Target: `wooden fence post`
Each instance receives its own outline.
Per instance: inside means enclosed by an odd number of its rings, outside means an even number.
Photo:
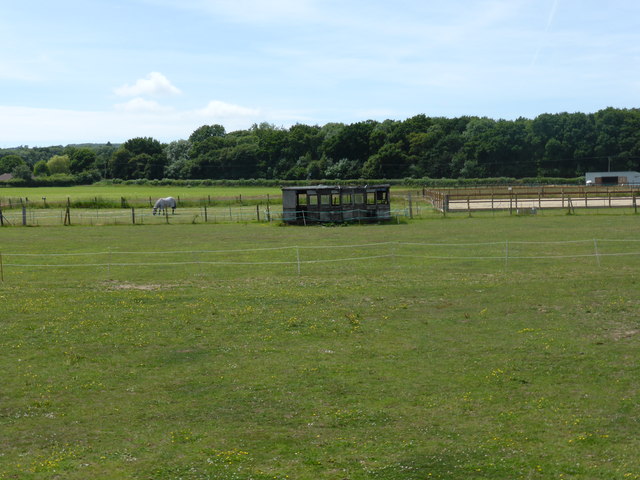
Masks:
[[[131,207],[132,219],[132,224],[134,224],[134,226],[136,222],[135,219],[135,208],[133,207]]]
[[[26,207],[23,203],[22,208],[22,225],[25,226],[27,225],[27,220]]]
[[[207,208],[207,205],[204,205],[204,220],[206,224],[208,220]]]

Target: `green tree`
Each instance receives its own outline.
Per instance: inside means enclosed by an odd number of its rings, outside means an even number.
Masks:
[[[300,158],[305,158],[316,159],[320,157],[319,150],[322,140],[321,129],[317,126],[310,126],[302,124],[296,124],[290,128],[287,137],[287,143],[284,150],[284,156],[289,159],[297,163]]]
[[[32,179],[32,172],[30,167],[26,163],[21,163],[14,168],[11,173],[14,178],[24,179],[22,180],[28,181]]]
[[[26,162],[19,156],[14,154],[10,154],[0,158],[0,174],[11,173],[17,166],[25,164],[26,166]]]
[[[49,159],[47,163],[48,168],[51,175],[58,174],[70,174],[70,160],[68,155],[55,155]]]
[[[220,125],[217,124],[213,125],[204,125],[200,127],[193,132],[189,138],[189,142],[193,144],[199,143],[204,141],[212,137],[223,137],[226,135],[225,128]]]
[[[360,122],[345,126],[333,135],[326,136],[322,146],[323,152],[328,158],[335,159],[340,159],[344,158],[357,161],[361,165],[375,152],[370,149],[370,137],[372,132],[378,123],[370,120],[365,122]]]
[[[167,164],[165,171],[166,178],[181,179],[189,178],[189,166],[191,162],[190,156],[189,154],[192,147],[191,141],[185,140],[180,140],[169,143],[165,147],[165,152]]]
[[[113,153],[110,163],[110,170],[112,178],[131,179],[145,178],[156,179],[162,178],[164,174],[164,169],[166,162],[166,156],[162,144],[158,141],[149,137],[136,137],[125,142],[118,150]]]
[[[258,151],[256,153],[256,166],[260,169],[253,177],[260,177],[281,178],[294,166],[298,158],[288,154],[289,138],[289,131],[275,126],[265,122],[258,125],[254,124],[250,129],[251,141],[257,140]]]
[[[328,179],[353,179],[361,177],[361,168],[357,161],[345,159],[342,159],[337,162],[329,166],[325,171],[324,177]]]
[[[44,176],[48,176],[50,173],[48,165],[46,161],[44,160],[39,160],[34,166],[34,170],[33,172],[35,177]]]
[[[89,148],[83,147],[82,148],[68,147],[66,150],[70,160],[70,172],[76,174],[85,171],[95,169],[96,157],[97,157],[95,151]]]
[[[401,142],[395,143],[387,143],[380,149],[376,155],[378,157],[382,178],[403,178],[406,174],[408,163],[408,157],[403,151]]]
[[[114,152],[109,162],[109,166],[110,174],[112,178],[124,179],[128,179],[130,177],[129,172],[129,160],[133,157],[132,153],[127,150],[123,148],[119,148],[116,152]]]
[[[376,179],[383,178],[382,163],[379,154],[374,154],[366,161],[362,168],[362,177],[368,179]]]
[[[144,178],[151,179],[159,179],[163,178],[164,174],[165,164],[166,162],[165,157],[157,155],[152,157],[151,155],[146,154],[142,154],[135,157],[137,163],[143,163],[143,172]]]
[[[110,161],[113,155],[118,149],[119,147],[108,142],[107,144],[99,145],[94,148],[96,153],[95,168],[100,172],[101,176],[105,178],[109,176],[109,167]]]

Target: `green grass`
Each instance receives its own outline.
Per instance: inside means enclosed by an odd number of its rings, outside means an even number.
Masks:
[[[0,206],[6,208],[10,205],[15,208],[20,208],[20,201],[28,201],[31,208],[48,208],[65,206],[68,200],[74,208],[112,208],[121,206],[121,197],[127,201],[127,206],[136,207],[147,207],[158,198],[172,196],[180,201],[181,206],[244,204],[251,205],[266,203],[268,195],[270,204],[281,204],[281,189],[276,187],[260,187],[244,186],[240,187],[206,186],[197,187],[181,186],[110,185],[94,185],[59,187],[0,187]],[[419,192],[399,185],[391,190],[395,195],[403,197],[410,191],[414,194],[414,202]]]
[[[163,225],[88,227],[7,228],[0,230],[5,282],[0,285],[0,370],[4,372],[0,395],[0,478],[41,479],[208,479],[476,479],[640,479],[640,370],[637,359],[640,331],[638,216],[630,215],[551,215],[528,217],[446,217],[400,224],[339,227],[280,227],[273,224]],[[94,257],[20,257],[15,254],[107,252]],[[573,241],[581,243],[523,243]]]
[[[136,186],[122,185],[93,185],[89,186],[19,188],[0,188],[0,205],[7,206],[10,198],[12,204],[19,203],[21,199],[27,199],[34,208],[46,206],[58,206],[66,204],[68,198],[72,205],[78,207],[92,207],[96,205],[103,207],[120,206],[121,198],[125,198],[130,207],[149,206],[150,198],[153,203],[157,198],[171,196],[180,199],[183,204],[198,205],[205,203],[213,204],[217,202],[227,203],[231,201],[237,204],[240,200],[247,203],[255,203],[265,199],[268,194],[273,202],[280,201],[281,192],[280,188],[258,187],[217,187]]]

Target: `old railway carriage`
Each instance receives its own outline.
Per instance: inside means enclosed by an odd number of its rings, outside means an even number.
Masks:
[[[320,223],[333,223],[386,220],[390,219],[390,210],[389,185],[361,186],[335,186],[317,185],[315,186],[283,187],[283,219],[286,223],[297,224]]]

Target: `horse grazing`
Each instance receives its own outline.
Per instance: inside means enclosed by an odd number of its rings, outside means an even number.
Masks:
[[[172,209],[172,214],[175,214],[175,209],[177,205],[176,200],[172,197],[167,197],[165,198],[161,198],[157,200],[153,208],[153,215],[156,215],[156,212],[161,213],[167,213],[167,209],[170,208]]]

